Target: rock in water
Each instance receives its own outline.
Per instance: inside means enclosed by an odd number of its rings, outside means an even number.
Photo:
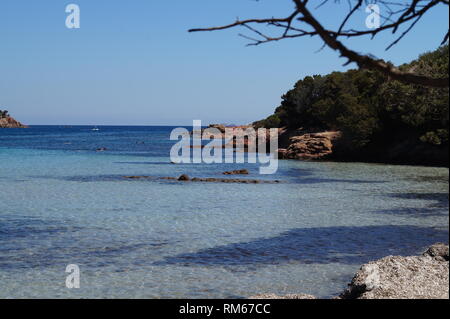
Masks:
[[[181,175],[178,179],[178,181],[189,181],[190,179],[188,175],[185,174]]]
[[[424,254],[424,256],[429,256],[433,257],[442,261],[449,261],[449,246],[441,243],[437,243],[429,247],[427,251]]]
[[[349,285],[348,289],[341,294],[340,298],[345,299],[449,299],[449,270],[448,253],[449,249],[448,245],[440,244],[436,244],[432,246],[421,256],[402,257],[398,256],[389,256],[362,266]]]
[[[223,172],[223,175],[248,175],[249,173],[250,172],[246,169],[242,169],[240,170],[236,170]]]

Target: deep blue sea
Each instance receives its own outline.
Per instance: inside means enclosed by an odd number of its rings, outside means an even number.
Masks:
[[[92,126],[33,126],[27,129],[0,129],[0,298],[212,298],[231,297],[242,298],[261,293],[308,293],[328,298],[343,290],[361,264],[388,255],[408,255],[421,253],[427,246],[436,242],[448,242],[449,231],[448,168],[439,168],[351,163],[280,161],[278,173],[271,175],[258,175],[259,164],[170,164],[169,151],[175,141],[168,140],[172,127],[135,127],[99,126],[99,131],[92,131]],[[187,174],[192,177],[223,177],[222,172],[242,168],[250,170],[249,178],[282,181],[277,184],[190,183],[152,179],[128,180],[123,176],[138,175],[161,177]],[[66,289],[67,264],[77,264],[80,269],[80,289]],[[95,150],[103,147],[108,149],[102,153]]]

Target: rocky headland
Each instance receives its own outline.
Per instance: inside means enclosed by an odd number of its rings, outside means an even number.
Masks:
[[[397,256],[390,256],[362,265],[349,284],[347,289],[333,299],[449,299],[449,246],[445,244],[439,243],[431,246],[421,256],[411,256],[407,257]],[[314,299],[314,296],[303,294],[294,294],[282,296],[278,296],[273,294],[263,294],[250,297],[250,299]]]
[[[27,126],[21,123],[13,118],[9,116],[5,116],[7,117],[1,117],[0,120],[0,128],[26,128]]]

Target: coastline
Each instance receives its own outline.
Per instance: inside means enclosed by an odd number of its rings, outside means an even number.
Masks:
[[[321,161],[373,163],[395,165],[406,165],[436,167],[449,167],[448,145],[440,147],[426,144],[417,145],[408,139],[400,141],[394,141],[389,145],[379,145],[375,147],[357,152],[353,151],[349,151],[349,146],[344,134],[340,131],[300,130],[302,129],[292,130],[282,128],[280,131],[280,148],[278,153],[280,159],[316,160]]]
[[[67,292],[55,285],[52,269],[63,259],[86,263],[82,270],[86,284],[101,277],[103,282],[96,287],[87,284],[77,297],[127,297],[129,283],[141,282],[142,275],[156,272],[157,276],[145,276],[145,286],[136,289],[132,296],[157,298],[186,297],[245,298],[256,293],[271,292],[279,294],[304,292],[330,299],[342,291],[361,265],[389,254],[404,256],[414,255],[435,242],[448,242],[448,171],[443,169],[404,168],[327,163],[300,161],[280,161],[279,174],[269,177],[257,177],[255,167],[248,165],[178,165],[170,163],[167,153],[173,142],[166,139],[172,128],[101,128],[100,134],[91,132],[88,127],[66,129],[55,127],[32,127],[31,130],[4,130],[4,150],[11,146],[11,151],[1,152],[4,174],[0,180],[1,198],[8,210],[1,216],[7,231],[25,235],[13,247],[17,249],[5,255],[5,266],[0,274],[7,279],[1,294],[11,297],[46,297],[69,296]],[[38,252],[50,239],[62,247],[48,260],[49,266],[30,283],[9,269],[41,262]],[[282,183],[225,183],[179,180],[182,174],[187,174],[190,180],[195,178],[234,179],[279,179]],[[71,238],[87,238],[79,252],[74,253]],[[93,266],[97,261],[117,271],[112,275]],[[19,187],[31,191],[27,198],[17,191]],[[35,290],[18,289],[23,282],[24,287],[37,286]],[[169,278],[161,290],[160,277]],[[23,212],[32,206],[31,219]],[[98,147],[108,148],[105,152],[95,152]],[[164,199],[162,194],[176,194],[176,201],[171,195]],[[190,274],[190,281],[183,281],[186,273]],[[99,252],[87,256],[86,251]],[[124,277],[122,269],[130,269]],[[64,136],[55,140],[54,135]],[[172,179],[157,179],[166,176]]]
[[[410,139],[406,139],[401,141],[394,141],[389,145],[378,145],[374,148],[362,150],[358,152],[349,150],[349,144],[344,133],[338,130],[302,129],[303,128],[293,129],[283,127],[278,129],[278,150],[277,148],[278,159],[289,160],[316,161],[351,163],[382,164],[393,165],[403,165],[433,167],[449,167],[449,163],[448,146],[435,146],[423,143],[418,145]],[[253,125],[228,126],[224,124],[211,124],[199,133],[207,132],[209,129],[218,130],[222,135],[222,139],[225,139],[225,129],[230,129],[235,130],[233,140],[228,142],[229,146],[236,147],[236,139],[240,137],[244,139],[244,151],[247,151],[252,143],[256,150],[258,145],[258,140],[253,133],[246,135],[245,129],[252,129],[256,132],[259,126]],[[267,135],[266,140],[267,142],[266,149],[270,149],[270,139]],[[223,146],[227,146],[226,142]]]

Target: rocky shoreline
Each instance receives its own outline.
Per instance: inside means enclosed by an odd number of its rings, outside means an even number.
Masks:
[[[0,119],[0,128],[27,128],[27,126],[21,123],[13,118],[9,116],[1,118]]]
[[[333,153],[334,144],[342,135],[340,131],[320,132],[310,132],[302,130],[289,130],[285,128],[278,128],[278,149],[277,151],[279,159],[316,160],[321,160],[329,158]],[[224,142],[221,147],[243,148],[240,150],[247,152],[251,149],[258,150],[259,144],[257,133],[257,129],[253,125],[227,126],[223,124],[211,124],[207,127],[199,131],[192,131],[191,134],[214,134],[211,132],[217,132]],[[270,135],[267,131],[265,135],[266,143],[266,151],[270,150]],[[227,141],[226,129],[235,136],[231,139]]]
[[[314,132],[301,129],[291,130],[284,128],[278,128],[278,145],[279,147],[277,151],[279,159],[314,160],[324,160],[329,159],[333,156],[335,144],[339,141],[342,136],[341,131],[336,131]],[[216,130],[220,133],[223,140],[225,140],[223,147],[229,146],[234,148],[238,148],[238,139],[242,138],[243,145],[242,146],[244,151],[248,151],[252,145],[255,150],[258,150],[258,138],[256,135],[256,129],[253,125],[233,126],[226,126],[223,124],[211,124],[207,127],[196,133],[203,134],[208,133],[210,129]],[[228,129],[236,135],[232,140],[226,140],[225,130]],[[269,150],[270,135],[266,132],[266,150]],[[252,129],[248,133],[245,129]],[[195,133],[194,130],[191,134]]]
[[[351,143],[344,135],[341,131],[324,131],[317,128],[301,128],[295,129],[282,127],[278,129],[278,159],[297,160],[359,162],[392,164],[407,165],[416,165],[440,167],[449,167],[449,162],[448,147],[444,147],[422,143],[417,144],[414,137],[408,137],[401,140],[391,140],[390,144],[376,145],[366,149],[358,151],[352,150]],[[222,124],[211,124],[208,128],[202,129],[201,133],[207,132],[208,129],[217,129],[222,135],[222,137],[225,141],[223,147],[231,146],[237,149],[237,142],[239,138],[243,143],[244,151],[248,151],[252,145],[256,151],[258,148],[258,138],[253,134],[246,136],[245,130],[248,128],[256,130],[258,128],[253,125],[231,126],[226,126]],[[233,129],[237,136],[231,140],[225,140],[225,128]],[[269,150],[270,137],[267,133],[266,138],[267,143],[266,150]]]
[[[280,139],[281,147],[286,147],[278,149],[278,158],[283,159],[312,160],[322,160],[329,159],[333,154],[335,143],[337,141],[341,138],[342,134],[338,131],[332,131],[309,133],[298,131],[291,132],[284,130],[281,131]]]
[[[431,145],[424,143],[417,144],[414,137],[406,137],[401,140],[393,140],[388,143],[377,145],[358,151],[352,150],[351,143],[344,135],[341,131],[324,131],[317,129],[291,129],[281,128],[279,131],[279,142],[278,159],[284,159],[307,160],[322,160],[342,162],[357,162],[376,163],[400,165],[415,165],[439,167],[449,167],[449,157],[448,148],[441,145]]]
[[[333,299],[449,299],[449,245],[438,243],[429,247],[422,255],[405,257],[399,256],[389,256],[363,265],[353,278],[347,289]],[[250,299],[316,299],[315,296],[304,294],[292,294],[283,296],[279,296],[274,294],[262,294],[250,297]]]

